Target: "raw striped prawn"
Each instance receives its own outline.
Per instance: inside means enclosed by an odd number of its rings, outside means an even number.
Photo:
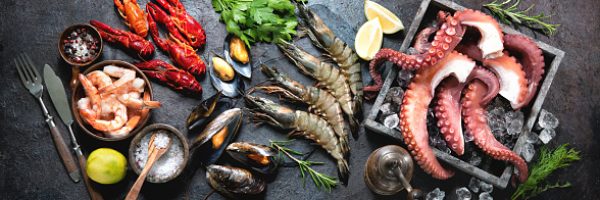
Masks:
[[[281,40],[278,45],[285,55],[292,60],[299,69],[305,74],[312,77],[318,81],[318,85],[324,88],[332,94],[336,98],[345,114],[352,118],[356,118],[357,114],[355,105],[351,97],[349,86],[345,78],[336,67],[329,63],[324,62],[292,44]],[[352,136],[357,137],[357,134]]]
[[[329,55],[338,65],[342,73],[346,78],[351,91],[353,95],[353,100],[355,104],[355,111],[360,114],[362,111],[363,87],[361,72],[361,66],[359,62],[358,56],[354,50],[338,37],[334,34],[332,30],[324,23],[322,19],[306,6],[306,5],[299,3],[298,8],[302,18],[304,19],[308,26],[308,34],[314,45],[326,51]]]
[[[253,112],[255,119],[266,122],[275,126],[286,129],[294,129],[290,134],[290,136],[299,135],[314,141],[329,153],[337,161],[338,173],[341,179],[344,183],[347,182],[349,171],[349,166],[342,152],[341,145],[340,146],[333,130],[326,121],[317,115],[298,110],[294,110],[280,105],[268,99],[249,95],[245,95],[245,99],[248,104],[255,108],[252,112]]]
[[[299,102],[303,102],[309,105],[309,110],[313,113],[322,116],[332,127],[338,138],[344,154],[349,153],[348,140],[348,133],[346,132],[344,120],[341,108],[339,104],[333,96],[327,91],[311,86],[305,86],[290,78],[287,74],[281,73],[274,68],[263,65],[261,67],[262,72],[268,76],[271,81],[275,82],[278,86],[272,85],[257,86],[254,88],[263,90],[269,93],[276,93],[286,98]],[[351,120],[355,120],[352,117]]]

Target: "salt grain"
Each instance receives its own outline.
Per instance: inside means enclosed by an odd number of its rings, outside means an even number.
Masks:
[[[163,130],[158,132],[154,142],[156,146],[162,145],[166,146],[171,138],[173,139],[172,143],[167,152],[156,161],[148,174],[147,179],[148,181],[157,183],[164,182],[179,171],[184,159],[184,149],[180,140],[173,134]],[[136,146],[134,156],[136,165],[142,170],[148,160],[148,149],[150,138],[152,134],[146,134]]]

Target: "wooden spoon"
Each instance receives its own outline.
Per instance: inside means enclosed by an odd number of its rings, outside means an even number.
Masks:
[[[143,169],[139,176],[126,196],[125,200],[135,200],[138,196],[142,186],[145,181],[146,177],[147,176],[155,161],[157,160],[168,150],[172,143],[172,139],[169,133],[164,133],[169,137],[168,144],[162,147],[158,146],[154,143],[156,137],[157,137],[158,133],[153,133],[149,142],[149,147],[148,152],[149,156]]]

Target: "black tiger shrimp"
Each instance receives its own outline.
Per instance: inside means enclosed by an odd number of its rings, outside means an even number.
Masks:
[[[276,93],[286,98],[299,102],[303,102],[309,105],[309,109],[311,112],[321,116],[331,125],[338,138],[344,154],[349,153],[348,138],[348,134],[345,128],[344,119],[342,115],[342,110],[339,104],[334,97],[328,92],[319,88],[309,86],[305,86],[290,78],[287,74],[279,72],[277,69],[265,65],[261,65],[261,70],[269,79],[277,85],[265,85],[257,86],[254,88],[263,90],[269,93]],[[352,117],[350,120],[354,120]],[[358,122],[352,122],[356,124]]]
[[[304,4],[298,3],[298,8],[301,16],[304,20],[308,27],[307,32],[314,45],[326,51],[329,55],[338,65],[346,78],[351,91],[353,95],[353,100],[355,104],[355,110],[357,114],[362,113],[363,85],[361,73],[361,66],[359,62],[359,58],[355,51],[347,44],[334,34],[332,30],[324,23],[322,19],[311,10]]]
[[[287,107],[278,104],[268,99],[249,95],[245,95],[245,99],[248,105],[254,108],[253,113],[256,120],[264,121],[274,126],[286,129],[294,129],[289,136],[300,135],[317,143],[331,155],[337,162],[338,173],[341,180],[346,184],[349,173],[349,166],[342,152],[341,146],[339,145],[333,129],[327,122],[319,116],[314,114],[298,110],[293,110]]]
[[[279,41],[278,46],[287,57],[291,59],[300,70],[305,74],[317,80],[319,86],[324,88],[332,94],[336,98],[345,114],[349,116],[350,126],[354,130],[358,125],[355,120],[358,114],[356,111],[356,105],[352,99],[350,89],[345,76],[342,75],[339,69],[332,64],[323,61],[292,44],[284,41]],[[357,131],[353,131],[352,132],[354,137],[357,138]]]

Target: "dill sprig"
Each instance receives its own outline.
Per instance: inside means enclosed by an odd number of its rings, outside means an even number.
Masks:
[[[512,200],[521,199],[529,199],[549,189],[570,187],[571,185],[568,181],[562,184],[558,182],[554,184],[549,184],[541,185],[550,174],[559,169],[567,167],[575,161],[580,160],[580,152],[572,148],[567,148],[568,144],[564,144],[551,151],[545,146],[541,148],[540,155],[536,163],[531,168],[531,172],[527,180],[519,186],[511,198]]]
[[[300,156],[304,155],[303,153],[289,148],[285,146],[292,142],[290,141],[270,141],[272,147],[276,149],[281,153],[282,153],[298,164],[303,182],[305,186],[305,181],[306,173],[308,173],[314,183],[317,187],[319,189],[323,188],[328,191],[332,191],[330,190],[338,184],[336,178],[320,173],[311,168],[310,166],[315,165],[322,165],[324,162],[307,161],[298,159],[292,155]]]
[[[516,0],[512,5],[508,5],[513,1],[511,0],[505,0],[504,2],[500,3],[496,0],[492,2],[484,5],[484,7],[488,9],[498,17],[502,21],[507,24],[511,24],[511,21],[519,24],[523,24],[530,27],[530,28],[542,30],[545,34],[549,35],[553,35],[560,24],[552,24],[543,21],[549,17],[542,13],[535,15],[528,15],[528,12],[535,6],[533,5],[529,6],[526,10],[519,10],[518,7],[520,0]]]

